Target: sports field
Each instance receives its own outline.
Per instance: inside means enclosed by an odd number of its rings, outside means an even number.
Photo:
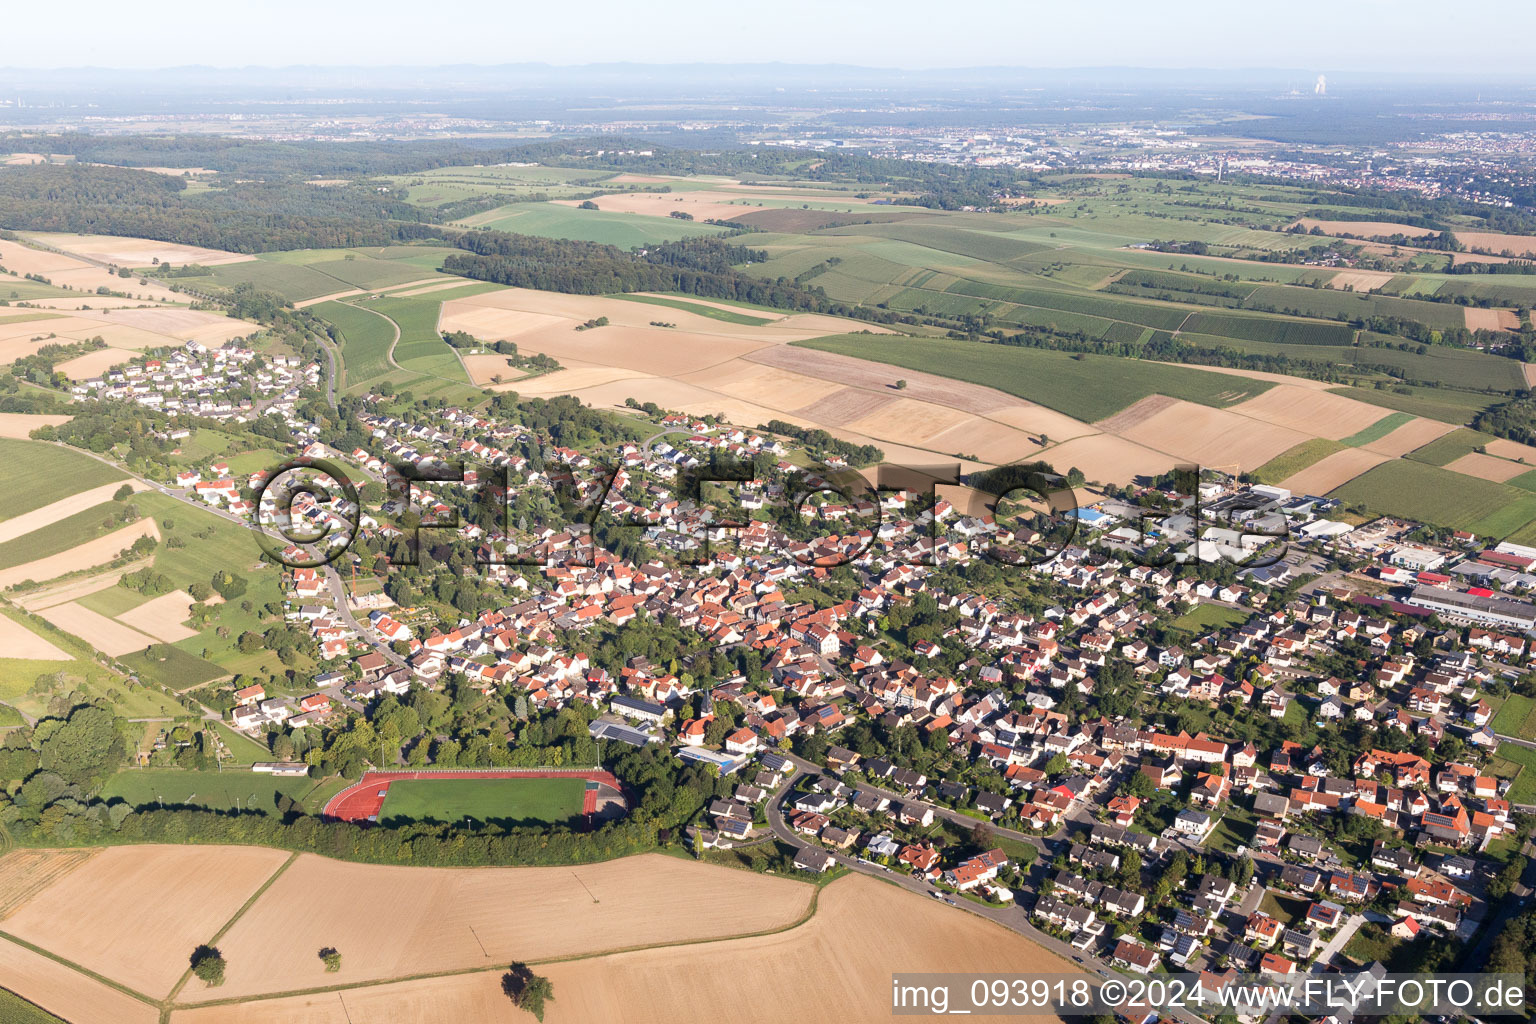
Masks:
[[[586,780],[580,778],[405,780],[391,782],[379,817],[381,822],[397,819],[450,823],[469,818],[478,822],[503,821],[558,823],[577,818],[582,811]]]

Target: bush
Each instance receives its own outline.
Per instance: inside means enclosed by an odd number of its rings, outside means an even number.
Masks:
[[[221,952],[215,947],[204,944],[197,947],[192,954],[190,960],[193,973],[211,987],[223,984],[226,964]]]
[[[333,947],[325,947],[320,950],[318,954],[319,958],[324,962],[327,972],[334,973],[340,971],[342,964],[342,955]]]

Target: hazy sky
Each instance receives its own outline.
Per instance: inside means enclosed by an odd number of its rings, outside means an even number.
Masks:
[[[0,66],[153,68],[197,64],[220,66],[344,65],[631,61],[654,63],[755,61],[826,62],[908,68],[1010,65],[1041,67],[1104,66],[1230,68],[1279,67],[1333,71],[1430,71],[1474,74],[1531,73],[1536,10],[1534,0],[1464,0],[1458,4],[1420,0],[1163,0],[965,0],[943,3],[921,0],[772,0],[764,2],[589,0],[579,4],[416,0],[256,0],[166,5],[78,0],[62,6],[44,3],[7,3],[3,21],[10,44],[0,51]]]

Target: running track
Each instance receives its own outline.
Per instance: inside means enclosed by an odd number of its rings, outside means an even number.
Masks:
[[[322,813],[325,819],[365,823],[379,814],[390,784],[395,781],[410,780],[580,778],[599,785],[589,785],[584,793],[583,814],[590,815],[596,811],[600,786],[605,786],[622,795],[624,791],[618,780],[609,772],[595,769],[471,769],[467,770],[429,770],[398,772],[366,772],[360,781],[344,789],[328,802]]]

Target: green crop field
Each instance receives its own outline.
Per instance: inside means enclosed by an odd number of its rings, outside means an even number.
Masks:
[[[550,779],[459,779],[395,781],[390,784],[379,818],[382,823],[396,820],[453,823],[468,817],[478,822],[498,821],[558,824],[579,817],[582,809],[586,782],[579,778],[554,778]]]
[[[1494,440],[1492,436],[1467,428],[1463,428],[1450,432],[1409,453],[1406,457],[1415,461],[1435,466],[1444,466]]]
[[[1489,396],[1432,387],[1396,386],[1389,390],[1366,387],[1346,387],[1329,388],[1331,392],[1371,404],[1449,423],[1465,424],[1486,408],[1505,399],[1501,396]]]
[[[1252,476],[1261,483],[1274,485],[1305,469],[1326,457],[1347,447],[1343,443],[1324,438],[1313,438],[1299,443],[1253,471]]]
[[[337,333],[345,365],[345,385],[349,392],[363,391],[373,382],[388,377],[392,369],[388,361],[389,348],[394,339],[394,328],[386,317],[342,302],[330,301],[310,307],[310,311],[332,326]]]
[[[446,377],[466,384],[470,382],[462,364],[452,349],[436,330],[443,301],[435,292],[421,297],[399,298],[383,298],[366,303],[363,307],[387,318],[399,327],[400,336],[394,351],[394,361],[407,370],[434,377]]]
[[[0,1021],[4,1024],[67,1024],[62,1019],[6,989],[0,989]]]
[[[1442,468],[1406,460],[1392,460],[1376,467],[1329,493],[1333,497],[1363,505],[1375,512],[1418,520],[1449,528],[1467,530],[1481,536],[1503,538],[1536,520],[1536,493],[1451,472]]]
[[[108,501],[49,524],[42,528],[0,544],[0,569],[6,569],[62,552],[127,525],[112,518],[133,501],[121,503]]]
[[[1519,360],[1445,345],[1427,345],[1422,355],[1416,348],[1406,352],[1397,348],[1362,343],[1354,352],[1354,363],[1362,369],[1387,368],[1408,379],[1444,385],[1448,387],[1489,390],[1522,390],[1525,386]],[[1381,341],[1396,345],[1402,340],[1365,331],[1361,342]]]
[[[155,644],[146,651],[138,651],[121,656],[122,663],[143,678],[180,690],[199,685],[226,674],[219,666],[171,645]]]
[[[684,300],[648,295],[616,294],[607,297],[674,308],[709,318],[740,325],[751,326],[759,326],[773,322],[771,318],[752,316]]]
[[[1344,325],[1272,318],[1195,313],[1190,316],[1181,329],[1189,332],[1279,344],[1304,345],[1349,345],[1353,340],[1354,330]]]
[[[1414,418],[1410,413],[1394,412],[1352,435],[1341,440],[1341,444],[1355,447],[1367,445],[1382,438]]]
[[[519,203],[472,218],[473,226],[536,236],[566,238],[614,245],[624,249],[651,245],[684,238],[719,234],[727,229],[698,222],[638,214],[607,212],[546,203]]]
[[[0,438],[0,464],[5,466],[5,486],[0,491],[0,520],[11,518],[42,507],[72,494],[111,482],[127,479],[126,474],[79,451],[43,442]]]
[[[938,339],[857,335],[837,335],[792,344],[847,355],[996,388],[1087,422],[1103,419],[1152,394],[1163,394],[1210,406],[1223,407],[1260,394],[1273,386],[1272,382],[1235,377],[1156,362],[1089,355],[1080,358],[1070,353],[1021,347]]]
[[[305,777],[278,777],[241,770],[195,771],[172,768],[123,770],[107,779],[102,788],[101,798],[109,802],[120,799],[135,807],[166,805],[189,805],[221,811],[250,810],[276,815],[277,795],[284,795],[301,804],[312,813],[318,811],[327,800],[347,784],[338,777],[318,781]]]

